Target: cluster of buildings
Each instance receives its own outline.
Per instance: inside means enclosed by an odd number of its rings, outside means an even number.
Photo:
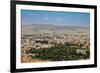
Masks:
[[[56,34],[22,34],[21,39],[21,48],[22,56],[25,56],[26,55],[26,51],[31,50],[29,49],[34,49],[32,50],[37,49],[46,49],[52,46],[57,45],[61,45],[65,44],[69,46],[76,47],[80,46],[79,47],[81,46],[81,48],[90,48],[90,41],[89,37],[85,34],[83,34],[77,35],[79,34],[72,35],[64,34],[60,34],[54,33]]]
[[[45,34],[47,35],[43,34],[27,34],[29,35],[23,34],[21,38],[21,48],[33,49],[31,48],[36,49],[47,48],[54,45],[60,44],[64,44],[66,42],[65,38],[66,40],[66,36],[62,35],[57,35]]]
[[[78,46],[83,45],[83,48],[89,48],[90,44],[89,45],[90,42],[88,37],[87,36],[83,36],[82,38],[82,34],[79,38],[79,36],[72,36],[68,35],[70,36],[67,35],[67,36],[64,34],[22,34],[21,39],[21,48],[24,48],[28,50],[29,49],[40,49],[45,48],[43,49],[56,45],[62,45],[66,43],[67,44],[71,46]]]

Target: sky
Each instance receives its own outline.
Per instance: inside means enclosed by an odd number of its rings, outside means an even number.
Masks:
[[[58,11],[60,12],[56,11],[47,11],[33,10],[21,10],[21,21],[22,25],[26,25],[37,24],[42,24],[40,25],[45,24],[50,24],[60,26],[90,26],[90,13],[76,12],[62,12]]]

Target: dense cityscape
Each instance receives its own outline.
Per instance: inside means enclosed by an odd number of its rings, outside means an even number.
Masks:
[[[86,34],[88,33],[82,32],[71,33],[67,33],[63,34],[65,33],[60,34],[56,32],[48,33],[46,33],[42,32],[44,33],[27,34],[23,33],[21,37],[22,41],[21,39],[21,49],[22,53],[21,57],[22,55],[21,59],[22,57],[22,62],[36,62],[40,61],[38,62],[45,61],[56,61],[67,60],[76,60],[83,59],[87,59],[89,58],[90,42],[89,35]],[[74,56],[72,56],[72,59],[71,58],[65,59],[58,59],[52,58],[52,56],[46,57],[48,58],[42,57],[47,55],[45,54],[46,52],[45,50],[52,48],[56,47],[54,46],[59,47],[61,48],[59,49],[58,47],[59,50],[53,49],[53,51],[55,51],[56,50],[56,52],[54,52],[53,53],[49,51],[53,56],[54,56],[58,55],[58,54],[56,54],[57,51],[58,51],[59,55],[62,55],[63,54],[60,54],[62,50],[64,54],[65,51],[65,54],[64,55],[67,56],[68,56],[66,52],[66,50],[70,50],[69,51],[72,49],[74,51],[71,51],[72,54],[71,55],[75,55],[79,56],[78,58],[74,58]],[[61,50],[65,48],[67,48],[69,49]],[[62,46],[66,46],[64,47],[62,49]],[[58,58],[60,57],[55,57]],[[88,56],[87,54],[88,52]],[[63,58],[62,56],[61,58]],[[38,51],[40,52],[37,52]],[[44,54],[43,52],[44,51]],[[73,52],[75,53],[72,53]],[[59,51],[60,50],[60,52]]]

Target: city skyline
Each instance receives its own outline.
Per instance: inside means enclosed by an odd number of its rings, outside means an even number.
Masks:
[[[21,17],[22,21],[21,19],[22,25],[38,24],[51,24],[59,26],[82,26],[89,27],[90,25],[90,13],[75,12],[62,12],[58,11],[60,12],[54,11],[44,11],[40,10],[42,11],[38,10],[21,10]]]

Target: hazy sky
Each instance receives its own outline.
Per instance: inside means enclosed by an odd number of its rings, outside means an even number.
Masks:
[[[89,26],[90,24],[90,13],[84,13],[80,12],[82,13],[78,12],[62,12],[50,11],[46,11],[32,10],[21,10],[21,13],[22,25],[39,24],[52,24],[62,26]]]

